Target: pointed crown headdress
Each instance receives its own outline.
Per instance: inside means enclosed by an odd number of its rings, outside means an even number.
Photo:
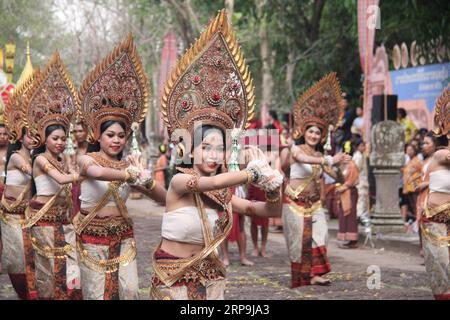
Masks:
[[[36,79],[40,76],[40,69],[36,68],[32,73],[32,74],[25,78],[20,77],[22,80],[19,84],[19,82],[14,90],[9,96],[9,102],[6,104],[4,120],[7,131],[10,138],[10,143],[14,143],[22,138],[22,130],[26,125],[26,116],[25,97],[32,87],[36,83]]]
[[[143,70],[142,64],[133,41],[131,32],[124,41],[123,41],[94,68],[85,78],[81,86],[78,94],[80,105],[79,116],[88,127],[88,141],[92,143],[96,142],[99,138],[101,134],[100,128],[102,124],[107,121],[112,120],[124,122],[127,134],[131,134],[131,127],[134,122],[138,123],[144,120],[148,106],[149,96],[149,91],[147,85],[147,79]]]
[[[67,134],[72,116],[77,108],[76,92],[74,86],[62,61],[57,51],[51,58],[45,68],[37,77],[25,97],[25,124],[30,136],[32,140],[32,147],[35,148],[42,146],[45,142],[45,131],[48,126],[53,125],[61,125],[65,127]]]
[[[331,126],[334,130],[342,118],[344,113],[344,102],[342,96],[340,85],[335,72],[332,72],[324,77],[310,88],[299,98],[294,106],[294,125],[293,138],[298,139],[303,136],[307,128],[313,125],[319,127],[322,132],[322,144],[326,140],[328,131]]]
[[[161,112],[170,137],[176,129],[187,129],[192,136],[195,126],[201,123],[218,126],[224,130],[236,128],[241,129],[246,129],[254,114],[254,104],[255,100],[253,82],[251,76],[224,9],[218,12],[218,14],[209,24],[198,40],[190,47],[177,63],[165,85],[161,101]],[[179,142],[179,137],[172,137],[175,143]]]
[[[448,85],[437,100],[435,106],[435,112],[434,121],[436,128],[433,132],[436,136],[447,135],[450,130],[450,85]]]

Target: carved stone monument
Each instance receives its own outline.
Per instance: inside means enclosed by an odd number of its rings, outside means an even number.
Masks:
[[[395,121],[387,120],[378,123],[373,126],[371,138],[372,140],[372,148],[370,156],[370,165],[374,167],[374,172],[376,183],[376,203],[372,218],[373,232],[378,233],[403,232],[404,228],[402,218],[400,214],[398,190],[400,183],[400,169],[404,164],[405,159],[404,152],[404,128]]]

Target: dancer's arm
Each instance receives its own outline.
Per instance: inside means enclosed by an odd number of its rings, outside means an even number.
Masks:
[[[97,165],[95,161],[91,157],[87,155],[80,156],[79,162],[80,174],[88,178],[103,181],[124,181],[128,178],[125,170],[119,170],[111,168],[103,167]]]
[[[10,158],[10,162],[13,168],[15,168],[28,175],[31,175],[31,167],[29,163],[27,163],[23,157],[15,153],[13,153]]]
[[[307,155],[302,152],[300,148],[296,147],[291,149],[291,154],[294,160],[301,163],[311,164],[332,165],[336,165],[343,161],[349,161],[351,158],[351,156],[341,153],[339,153],[333,156],[334,157],[328,156],[323,157],[321,156],[313,156]]]
[[[49,176],[59,184],[66,184],[78,181],[79,175],[75,173],[73,174],[64,174],[57,170],[45,157],[41,156],[37,156],[36,161],[35,159],[35,164],[40,171],[48,175]]]
[[[259,201],[252,201],[245,199],[243,199],[233,195],[231,202],[233,211],[237,213],[250,216],[271,217],[280,217],[282,212],[282,204],[280,190],[279,188],[271,197],[274,200],[265,202]],[[279,199],[273,202],[277,198]]]
[[[165,188],[160,185],[155,181],[155,185],[153,186],[147,186],[131,185],[131,188],[147,196],[162,205],[165,205],[166,201],[166,196],[167,192]]]
[[[215,176],[205,177],[200,177],[192,175],[179,173],[174,176],[171,181],[170,186],[176,193],[181,194],[190,193],[203,192],[221,189],[238,185],[246,183],[248,180],[248,173],[244,170],[245,171],[230,172],[219,174]]]
[[[439,165],[450,165],[450,150],[446,149],[442,150],[439,150],[435,152],[434,156]]]

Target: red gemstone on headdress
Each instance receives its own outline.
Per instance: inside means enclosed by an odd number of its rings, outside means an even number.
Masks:
[[[213,100],[215,101],[219,101],[221,99],[221,95],[218,93],[214,93],[212,97]]]
[[[201,77],[197,75],[195,76],[194,76],[193,80],[194,84],[196,84],[200,83],[201,78],[199,78]]]
[[[181,104],[183,108],[186,108],[188,104],[189,103],[185,100],[183,100]]]

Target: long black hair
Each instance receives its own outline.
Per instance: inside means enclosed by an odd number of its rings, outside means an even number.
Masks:
[[[10,143],[8,146],[6,157],[6,160],[4,168],[5,174],[5,179],[4,183],[6,184],[7,172],[7,168],[11,157],[13,153],[14,153],[22,148],[22,142],[18,140],[14,143]],[[22,130],[22,139],[26,134],[27,132],[25,127],[23,127]]]
[[[305,133],[298,139],[294,140],[295,145],[299,145],[306,144],[306,143],[304,135]],[[318,152],[324,153],[324,148],[322,143],[320,141],[315,147],[315,151],[320,151]],[[305,132],[309,129],[310,128],[314,126],[315,125],[309,125],[311,126],[307,126]],[[320,131],[322,136],[323,132],[322,129],[316,126]]]
[[[207,133],[211,130],[220,132],[222,136],[224,147],[226,144],[226,139],[224,130],[222,128],[212,125],[203,125],[197,127],[194,131],[193,137],[192,146],[191,150],[186,150],[181,159],[177,160],[182,162],[177,165],[184,168],[193,168],[193,159],[190,158],[193,153],[195,148],[199,146],[205,138]],[[182,140],[178,143],[184,143]],[[219,168],[218,173],[222,170]]]
[[[100,134],[103,134],[106,129],[107,129],[111,126],[116,123],[120,125],[125,132],[126,130],[126,126],[124,122],[115,120],[109,120],[104,122],[103,122],[100,127]],[[86,153],[96,152],[100,151],[100,144],[97,140],[95,143],[91,144],[88,145]],[[118,154],[118,158],[120,161],[123,155],[123,151],[122,151]]]
[[[51,125],[46,128],[45,133],[45,139],[47,139],[50,134],[54,131],[60,129],[61,129],[67,134],[66,128],[62,125],[56,124],[55,125]],[[46,145],[44,142],[41,146],[33,150],[32,163],[32,169],[34,166],[34,162],[38,155],[44,153],[46,150]],[[36,193],[36,187],[33,174],[31,176],[31,194],[33,197]],[[62,161],[62,158],[58,157],[58,161]]]

